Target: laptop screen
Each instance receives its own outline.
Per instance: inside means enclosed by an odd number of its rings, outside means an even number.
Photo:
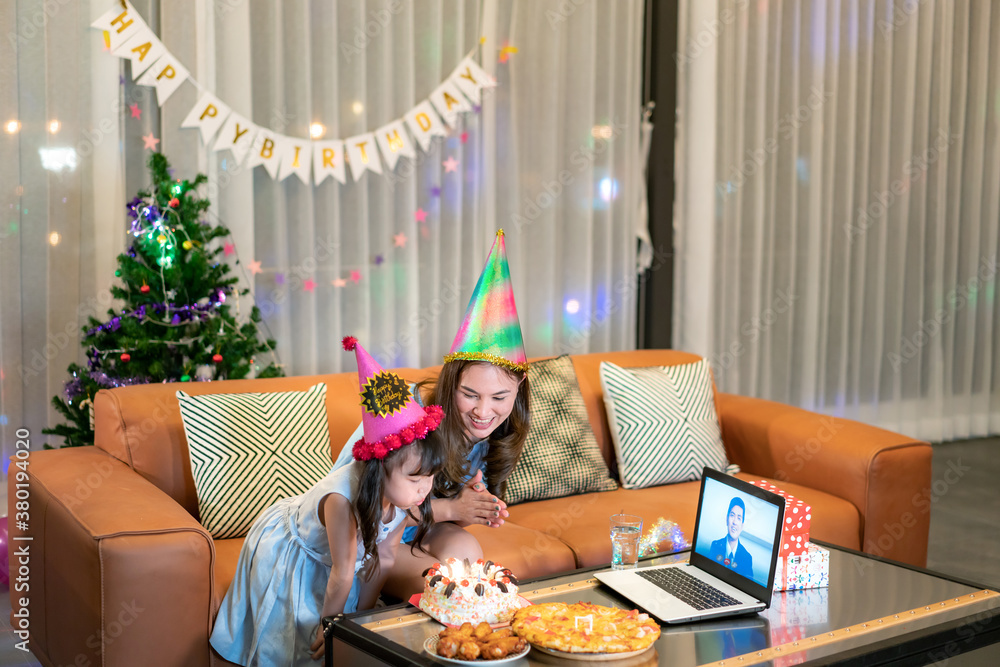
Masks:
[[[696,529],[697,540],[694,549],[696,553],[746,578],[760,586],[767,587],[772,557],[777,546],[775,540],[780,520],[779,506],[757,496],[741,491],[710,476],[705,476],[698,525]]]

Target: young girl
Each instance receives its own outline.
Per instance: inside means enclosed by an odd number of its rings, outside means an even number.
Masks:
[[[476,524],[499,527],[508,513],[503,499],[508,478],[519,458],[529,429],[529,386],[526,374],[528,368],[506,260],[504,237],[500,230],[472,296],[464,319],[436,380],[422,382],[415,393],[427,403],[445,406],[447,414],[437,433],[445,452],[444,470],[436,479],[432,506],[436,523],[420,538],[415,527],[406,528],[402,541],[412,547],[399,550],[385,585],[385,591],[403,600],[422,589],[421,573],[435,561],[450,557],[476,559],[484,556],[478,541],[464,527]],[[338,466],[349,461],[349,446],[345,448],[338,460]]]
[[[417,523],[417,540],[424,538],[434,519],[429,496],[435,474],[443,468],[442,450],[435,438],[426,438],[440,423],[444,413],[439,406],[420,407],[413,399],[406,384],[392,373],[384,372],[353,338],[344,338],[345,349],[357,350],[365,435],[352,448],[354,462],[334,470],[304,494],[280,501],[263,512],[252,526],[241,551],[235,578],[220,607],[210,642],[225,659],[243,665],[312,664],[324,654],[321,617],[373,608],[395,556],[406,517]]]

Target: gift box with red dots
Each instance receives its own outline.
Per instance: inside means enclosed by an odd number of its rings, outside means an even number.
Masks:
[[[783,557],[805,553],[809,539],[811,518],[811,506],[781,489],[773,484],[764,480],[749,482],[754,485],[782,496],[785,500],[785,508],[779,557]]]

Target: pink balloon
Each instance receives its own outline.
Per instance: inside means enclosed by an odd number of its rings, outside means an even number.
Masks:
[[[8,548],[8,538],[9,534],[8,525],[8,516],[0,517],[0,586],[5,587],[9,586],[9,571]]]

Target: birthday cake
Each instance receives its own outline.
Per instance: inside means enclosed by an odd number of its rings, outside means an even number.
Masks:
[[[460,561],[450,557],[444,564],[436,563],[424,572],[424,587],[419,604],[420,609],[445,625],[460,625],[466,622],[477,624],[484,621],[491,624],[508,623],[521,605],[516,577],[499,563],[481,559],[471,563],[466,559]]]

